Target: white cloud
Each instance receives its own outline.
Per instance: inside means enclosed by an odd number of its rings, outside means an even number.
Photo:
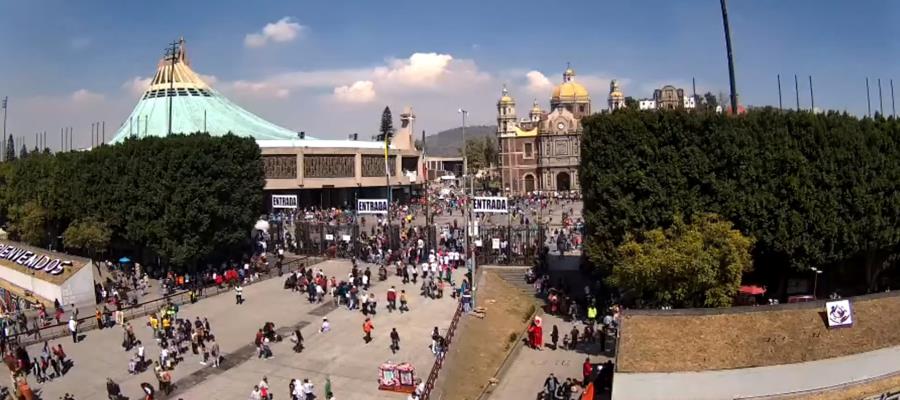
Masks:
[[[526,79],[527,81],[526,90],[534,94],[538,94],[549,93],[549,92],[553,86],[547,77],[539,71],[533,70],[526,73]]]
[[[290,91],[285,88],[276,86],[266,82],[260,82],[242,81],[236,81],[226,85],[228,92],[235,93],[241,96],[245,96],[259,98],[271,98],[282,99],[286,98],[290,95]]]
[[[262,47],[270,43],[281,43],[293,41],[304,32],[307,28],[294,21],[291,17],[285,17],[275,22],[266,24],[260,32],[247,34],[244,41],[245,46],[251,48]]]
[[[333,94],[336,100],[346,103],[367,103],[372,101],[376,98],[376,93],[374,89],[374,83],[371,81],[365,80],[367,81],[357,81],[350,85],[345,85],[334,88]]]
[[[145,77],[136,76],[122,84],[122,88],[132,95],[136,96],[140,96],[149,87],[151,82],[151,78]]]
[[[90,103],[102,101],[105,97],[103,95],[98,93],[92,92],[86,89],[80,89],[71,94],[71,100],[77,103]]]
[[[454,57],[447,54],[427,53],[415,53],[407,59],[398,59],[390,60],[390,65],[376,68],[373,75],[377,80],[391,81],[396,84],[414,86],[422,86],[426,87],[435,85],[439,79],[447,73],[448,67]]]

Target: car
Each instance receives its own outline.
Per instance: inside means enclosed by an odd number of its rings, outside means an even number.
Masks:
[[[815,296],[811,295],[796,295],[792,296],[788,296],[787,303],[796,303],[809,302],[816,301],[816,300]]]

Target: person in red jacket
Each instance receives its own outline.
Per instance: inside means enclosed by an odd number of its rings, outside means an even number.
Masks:
[[[365,334],[364,339],[364,340],[366,344],[370,343],[372,339],[371,334],[374,328],[373,324],[369,318],[366,318],[364,323],[363,326],[363,330]]]
[[[586,387],[590,381],[590,379],[593,374],[593,367],[590,361],[589,357],[587,357],[584,362],[583,367],[583,383],[582,387]]]
[[[394,286],[390,286],[392,287],[387,291],[386,300],[387,298],[387,307],[390,313],[391,312],[395,309],[396,309],[396,301],[397,295]]]

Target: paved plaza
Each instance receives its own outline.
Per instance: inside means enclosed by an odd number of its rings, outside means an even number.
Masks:
[[[218,369],[201,365],[199,356],[188,353],[173,371],[176,390],[168,399],[246,399],[255,385],[266,375],[275,397],[286,399],[290,379],[309,379],[316,387],[316,395],[324,399],[325,378],[329,376],[337,399],[401,399],[406,396],[377,390],[378,366],[385,361],[408,362],[415,366],[417,376],[426,379],[434,359],[429,348],[431,331],[436,325],[445,333],[457,304],[448,294],[442,299],[431,300],[419,295],[418,286],[403,285],[398,277],[390,276],[386,282],[375,282],[372,291],[378,300],[378,313],[373,319],[375,330],[372,343],[364,344],[362,331],[363,315],[358,311],[347,311],[345,307],[336,310],[330,300],[320,304],[309,304],[304,295],[283,289],[283,279],[276,278],[244,288],[245,303],[237,306],[233,295],[225,294],[208,298],[194,304],[181,307],[179,318],[207,317],[226,360]],[[129,375],[127,369],[130,354],[121,347],[123,336],[121,327],[89,331],[81,342],[74,345],[69,337],[51,341],[51,345],[61,342],[74,365],[66,376],[38,385],[30,375],[28,380],[44,399],[56,399],[68,391],[78,399],[106,399],[105,381],[108,376],[119,383],[125,395],[132,399],[142,398],[140,382],[157,383],[151,368],[135,376]],[[305,350],[298,354],[291,351],[292,343],[287,340],[272,345],[274,358],[267,360],[257,358],[253,341],[256,331],[269,321],[274,322],[279,332],[287,338],[294,326],[300,327],[305,340]],[[386,312],[384,297],[391,284],[406,290],[411,311],[403,314]],[[153,339],[145,317],[132,322],[136,335],[145,345],[149,360],[158,359],[159,350]],[[327,275],[345,279],[350,270],[350,261],[332,260],[314,266],[324,269]],[[400,351],[391,355],[389,333],[395,326],[401,338]],[[324,334],[318,333],[323,314],[331,321],[332,331]],[[27,348],[32,357],[40,354],[40,345]],[[378,271],[372,267],[373,278]]]

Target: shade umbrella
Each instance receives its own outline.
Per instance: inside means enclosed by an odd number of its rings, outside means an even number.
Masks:
[[[739,292],[743,294],[750,295],[762,295],[766,293],[766,288],[755,285],[744,285],[740,287]]]
[[[132,261],[127,257],[123,257],[119,259],[119,263],[126,264],[126,263],[130,263]]]

